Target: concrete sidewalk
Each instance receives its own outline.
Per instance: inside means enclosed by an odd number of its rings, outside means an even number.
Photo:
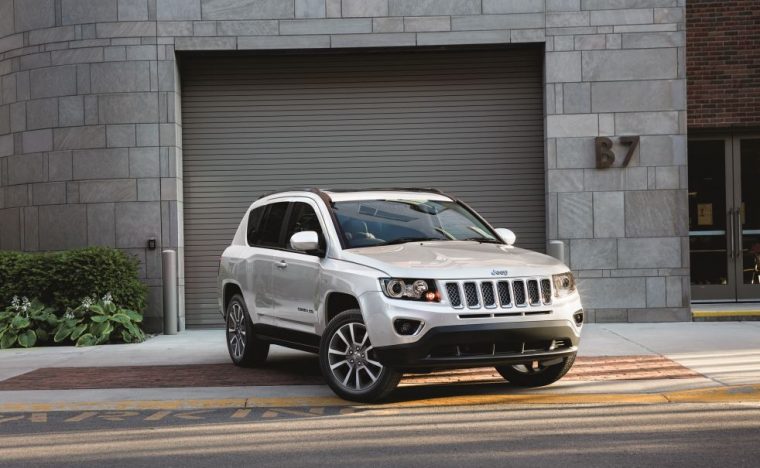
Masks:
[[[649,361],[660,365],[667,360],[692,372],[668,378],[638,377],[630,381],[625,378],[568,377],[549,387],[538,389],[521,389],[491,380],[488,372],[472,373],[447,385],[441,385],[448,376],[434,380],[405,380],[397,404],[407,395],[413,400],[427,396],[438,402],[454,397],[467,400],[517,399],[523,403],[534,397],[538,402],[573,400],[586,402],[603,401],[674,401],[686,395],[728,395],[734,401],[760,401],[760,322],[701,322],[697,323],[589,324],[585,326],[576,368],[592,368],[597,361],[614,373],[621,363],[637,362],[641,373]],[[0,411],[45,411],[83,409],[173,408],[324,405],[346,405],[324,385],[263,385],[221,386],[211,381],[196,386],[123,388],[106,388],[37,390],[29,387],[22,390],[0,390]],[[60,347],[0,350],[0,387],[43,371],[54,374],[56,369],[65,370],[72,380],[84,378],[74,368],[121,368],[125,366],[195,366],[188,369],[210,366],[227,371],[247,372],[232,368],[225,345],[223,330],[192,330],[173,336],[159,335],[137,345],[111,345],[86,348]],[[292,377],[301,372],[294,362],[314,372],[316,358],[312,355],[274,346],[271,351],[268,368]],[[461,386],[469,380],[480,382],[476,385]],[[663,361],[651,360],[659,356]]]

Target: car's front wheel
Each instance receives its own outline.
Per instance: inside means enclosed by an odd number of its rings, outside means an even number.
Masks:
[[[269,349],[269,343],[256,338],[253,330],[253,326],[250,319],[242,295],[236,294],[229,301],[226,312],[226,338],[228,350],[233,363],[238,366],[245,367],[254,367],[263,364],[266,360]]]
[[[571,368],[575,359],[576,353],[564,358],[558,358],[554,361],[534,361],[524,364],[501,366],[495,367],[504,379],[515,385],[525,387],[539,387],[548,385],[555,382],[564,376]]]
[[[321,341],[319,358],[321,370],[328,384],[337,395],[344,399],[362,402],[373,402],[384,398],[396,388],[402,376],[402,374],[378,361],[360,311],[355,309],[341,312],[329,323]]]

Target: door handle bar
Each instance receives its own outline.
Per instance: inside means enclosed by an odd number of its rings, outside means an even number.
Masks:
[[[734,229],[733,212],[732,208],[727,211],[727,223],[728,235],[730,242],[730,250],[727,250],[728,258],[730,259],[734,258],[735,254],[735,240]]]
[[[289,265],[283,260],[279,261],[281,262],[276,263],[276,266],[279,268],[285,268]]]
[[[741,222],[741,216],[740,209],[736,208],[735,211],[735,215],[736,229],[735,236],[737,240],[737,244],[738,248],[736,250],[735,256],[737,259],[741,257],[743,249],[742,244],[743,236]]]

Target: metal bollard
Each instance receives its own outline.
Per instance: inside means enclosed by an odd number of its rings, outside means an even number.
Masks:
[[[565,245],[562,241],[554,240],[549,242],[548,256],[549,255],[559,260],[564,263],[567,263],[565,259]]]
[[[177,296],[177,255],[175,250],[163,250],[162,255],[163,287],[163,330],[165,335],[176,335],[178,330],[177,325],[178,309]]]

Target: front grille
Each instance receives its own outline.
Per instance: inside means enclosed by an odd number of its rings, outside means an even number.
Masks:
[[[455,283],[447,283],[446,288],[450,303],[453,307],[457,308],[462,306],[462,302],[461,297],[459,290],[459,286]]]
[[[528,289],[528,297],[531,305],[535,305],[540,303],[539,292],[538,281],[534,280],[527,281]]]
[[[550,280],[545,278],[532,279],[503,280],[494,281],[488,280],[453,282],[444,283],[450,304],[453,308],[462,309],[500,308],[507,309],[516,306],[520,307],[546,305],[551,303],[552,292]],[[493,316],[510,316],[513,314],[496,314]],[[550,311],[541,311],[537,313],[550,313]],[[519,311],[516,315],[522,315]]]
[[[471,282],[466,282],[468,283],[464,283],[464,289],[467,306],[470,308],[474,308],[479,307],[479,301],[476,287],[475,283]]]

